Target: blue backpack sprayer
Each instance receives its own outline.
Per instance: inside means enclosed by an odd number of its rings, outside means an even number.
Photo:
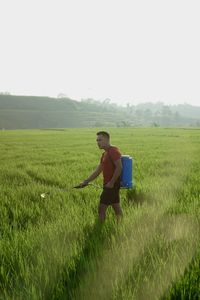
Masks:
[[[127,155],[121,155],[122,168],[122,172],[120,178],[120,188],[131,189],[133,186],[132,174],[133,164],[133,158],[131,156]],[[109,158],[113,165],[114,165],[114,163],[108,151],[108,154]]]
[[[121,156],[122,166],[121,183],[121,188],[130,189],[133,187],[132,173],[133,165],[133,158],[131,156],[127,155],[123,155]]]

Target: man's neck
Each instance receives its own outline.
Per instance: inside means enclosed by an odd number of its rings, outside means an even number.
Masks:
[[[109,144],[105,146],[104,149],[106,151],[112,146]]]

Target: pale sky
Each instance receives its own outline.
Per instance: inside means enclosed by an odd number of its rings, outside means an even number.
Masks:
[[[163,101],[167,104],[187,103],[200,106],[200,0],[187,0],[75,0],[0,0],[0,92],[8,92],[12,94],[29,95],[43,95],[55,97],[60,93],[64,93],[70,98],[78,100],[89,97],[98,100],[108,98],[119,104]]]

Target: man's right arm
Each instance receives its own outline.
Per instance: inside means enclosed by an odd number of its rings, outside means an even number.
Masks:
[[[98,177],[102,171],[102,166],[103,165],[99,164],[93,173],[85,180],[79,185],[82,186],[86,186],[89,182],[93,181],[96,177]]]

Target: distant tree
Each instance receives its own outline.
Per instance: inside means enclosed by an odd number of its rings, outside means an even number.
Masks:
[[[11,93],[7,91],[3,92],[0,92],[0,95],[11,95]]]
[[[126,121],[122,120],[121,122],[121,126],[119,127],[130,127],[131,125],[132,124],[128,121]]]
[[[143,111],[140,109],[136,109],[135,114],[136,116],[141,117],[143,116]]]
[[[161,111],[160,110],[156,110],[154,114],[155,117],[160,117],[161,115]]]
[[[94,124],[94,127],[100,127],[104,126],[104,123],[100,121],[96,121]]]
[[[175,118],[178,119],[180,118],[180,114],[177,110],[174,114]]]
[[[111,103],[111,99],[107,98],[103,101],[104,106],[105,105],[110,104]]]
[[[63,93],[59,93],[57,96],[57,98],[68,98],[68,96],[67,95]]]
[[[169,106],[164,105],[162,108],[162,115],[165,116],[171,116],[172,115],[172,111],[170,110]]]
[[[134,112],[135,108],[132,104],[131,106],[130,103],[126,103],[126,110],[128,114],[132,114]]]
[[[200,127],[200,120],[197,120],[195,123],[196,128],[197,127]]]
[[[160,127],[160,126],[157,122],[153,122],[152,125],[152,127]]]
[[[152,116],[152,111],[150,109],[146,109],[144,112],[144,117],[149,118],[153,117]]]

